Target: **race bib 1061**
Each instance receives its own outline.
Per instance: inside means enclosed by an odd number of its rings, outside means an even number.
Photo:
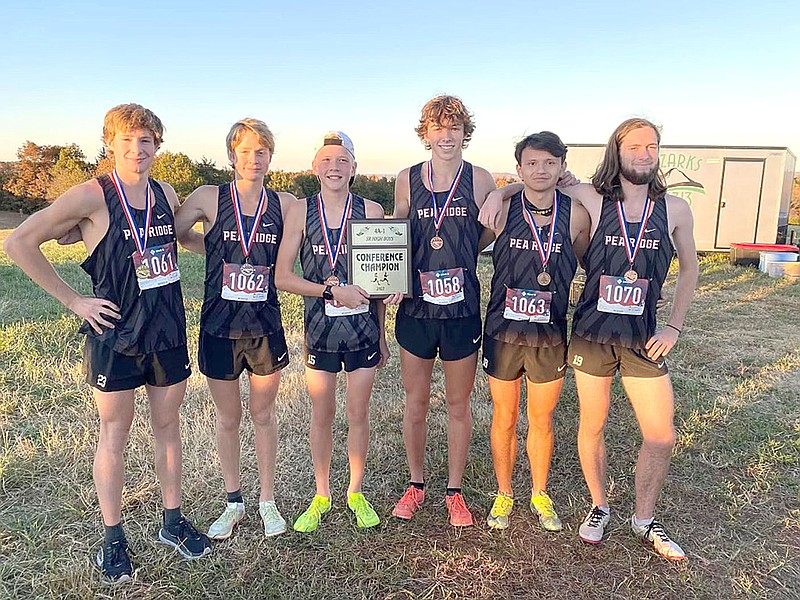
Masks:
[[[434,271],[420,272],[420,276],[423,298],[424,302],[440,305],[447,305],[463,301],[465,297],[464,292],[464,279],[463,268],[456,268]]]
[[[180,273],[178,267],[175,249],[175,242],[146,248],[142,256],[138,251],[131,256],[134,267],[138,285],[141,291],[164,286],[180,280]]]
[[[598,311],[609,313],[632,315],[643,315],[649,282],[647,279],[640,278],[630,284],[621,276],[601,275],[600,280],[599,296],[597,306]]]
[[[503,315],[505,319],[517,321],[526,321],[538,323],[550,323],[550,311],[552,299],[552,292],[535,290],[507,288],[506,293],[505,306]]]
[[[226,300],[246,302],[262,302],[268,299],[270,267],[261,265],[225,263],[223,269],[221,297]]]

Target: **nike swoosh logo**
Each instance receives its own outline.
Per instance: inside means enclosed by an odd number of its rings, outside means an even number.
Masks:
[[[187,363],[184,368],[186,370],[188,370],[190,368],[191,364],[192,363]]]
[[[376,352],[375,352],[371,354],[367,357],[367,360],[372,360],[375,356],[378,353]]]
[[[558,368],[558,372],[559,372],[563,371],[566,367],[567,366],[565,362],[565,364]]]
[[[271,223],[265,223],[267,224],[262,223],[262,226],[266,228],[274,225],[276,223],[272,222],[269,222]]]
[[[478,342],[481,338],[481,336],[478,336],[478,337],[472,340],[472,342],[473,344]]]
[[[662,368],[664,366],[665,362],[666,361],[662,361],[662,362],[657,364],[658,368]]]
[[[458,196],[458,197],[453,198],[452,203],[454,203],[464,198],[462,196]]]
[[[654,228],[651,228],[653,229],[645,229],[644,233],[651,233],[656,231],[658,229]]]
[[[159,220],[163,219],[166,215],[166,213],[161,214],[157,215],[157,219]]]
[[[280,361],[285,357],[286,357],[287,353],[286,352],[284,353],[279,357],[278,358],[277,360]]]

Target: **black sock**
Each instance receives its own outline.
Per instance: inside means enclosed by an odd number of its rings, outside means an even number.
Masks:
[[[176,508],[171,509],[165,508],[163,512],[164,524],[169,527],[177,523],[180,519],[182,515],[181,514],[180,505]]]
[[[227,503],[243,503],[243,499],[240,488],[233,492],[227,492]]]
[[[461,494],[461,488],[450,488],[448,487],[446,491],[446,495],[448,496],[452,496],[456,494]]]
[[[419,490],[424,490],[425,488],[425,484],[412,481],[411,480],[410,485],[413,487]]]
[[[117,524],[112,526],[104,526],[104,543],[110,543],[114,541],[121,540],[125,540],[125,535],[122,527],[121,522]]]

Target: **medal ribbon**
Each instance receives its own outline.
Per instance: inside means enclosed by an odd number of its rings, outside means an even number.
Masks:
[[[524,190],[520,192],[521,204],[524,218],[528,224],[536,242],[538,251],[542,265],[542,270],[545,271],[551,256],[554,244],[554,239],[556,227],[556,220],[558,213],[558,194],[554,192],[553,208],[548,239],[547,250],[545,251],[532,214],[525,205],[525,195]]]
[[[142,236],[136,224],[132,213],[132,209],[129,203],[122,184],[115,168],[111,174],[112,182],[114,183],[118,196],[121,205],[140,256],[144,256],[148,241],[153,209],[151,199],[152,194],[150,184],[148,179],[145,192],[146,202],[144,231]]]
[[[622,201],[617,201],[617,213],[625,244],[624,244],[627,256],[632,269],[634,264],[635,259],[640,249],[640,244],[648,221],[651,215],[653,206],[648,195],[643,209],[642,218],[633,248],[631,248],[625,213]]]
[[[332,245],[330,240],[328,227],[324,209],[324,203],[321,191],[317,195],[319,218],[323,233],[325,248],[332,274],[335,274],[335,269],[345,236],[344,227],[352,212],[352,194],[348,193],[345,204],[339,229],[340,233],[335,252],[332,252]]]
[[[442,224],[448,208],[454,196],[460,182],[465,161],[461,161],[459,168],[448,192],[446,200],[441,210],[438,209],[434,190],[432,161],[428,161],[428,181],[431,194],[432,203],[434,218],[434,224],[437,234]]]
[[[252,228],[248,234],[246,231],[244,217],[238,192],[235,182],[230,183],[232,201],[234,209],[241,248],[245,259],[247,259],[251,250],[260,221],[263,208],[267,198],[266,191],[262,185],[261,193],[255,214]]]

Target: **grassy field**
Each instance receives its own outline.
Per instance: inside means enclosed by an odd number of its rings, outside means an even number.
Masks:
[[[752,269],[732,268],[721,256],[702,258],[699,288],[683,334],[669,361],[676,393],[677,449],[657,512],[686,551],[690,561],[676,565],[655,556],[632,536],[625,522],[633,506],[633,468],[640,439],[630,407],[616,384],[607,433],[613,528],[601,547],[580,544],[576,528],[590,505],[576,454],[577,408],[574,381],[569,375],[556,417],[557,442],[549,489],[566,527],[559,535],[541,531],[522,500],[508,531],[492,532],[484,524],[495,487],[488,437],[492,410],[485,375],[479,374],[473,395],[474,431],[465,480],[465,494],[479,521],[476,528],[457,532],[447,525],[443,498],[446,473],[446,424],[441,371],[436,367],[427,456],[429,492],[424,510],[409,524],[392,520],[389,512],[408,481],[401,434],[403,400],[396,346],[390,334],[393,357],[377,378],[371,408],[373,432],[364,491],[385,521],[374,531],[358,531],[346,508],[346,425],[342,409],[336,419],[333,470],[334,508],[317,533],[264,539],[256,512],[257,480],[250,423],[243,424],[243,489],[250,516],[230,540],[217,544],[213,555],[201,561],[183,562],[156,540],[161,501],[153,467],[147,403],[140,397],[127,454],[123,517],[138,573],[137,581],[118,590],[103,587],[89,561],[100,540],[101,523],[90,472],[98,422],[87,385],[81,381],[79,321],[37,288],[0,251],[0,486],[0,598],[428,598],[637,598],[799,598],[800,583],[800,286],[769,278]],[[287,518],[298,516],[314,492],[307,432],[310,410],[303,379],[301,302],[284,295],[283,306],[292,363],[285,371],[279,397],[278,505]],[[213,408],[200,374],[193,374],[182,411],[184,444],[184,508],[199,527],[208,527],[223,506],[223,489],[213,438]],[[180,254],[192,354],[196,351],[203,258]],[[91,288],[80,268],[81,250],[48,245],[45,250],[65,279],[86,293]],[[529,495],[529,476],[522,444],[514,484],[519,499]],[[491,265],[481,258],[481,279],[487,289]]]

